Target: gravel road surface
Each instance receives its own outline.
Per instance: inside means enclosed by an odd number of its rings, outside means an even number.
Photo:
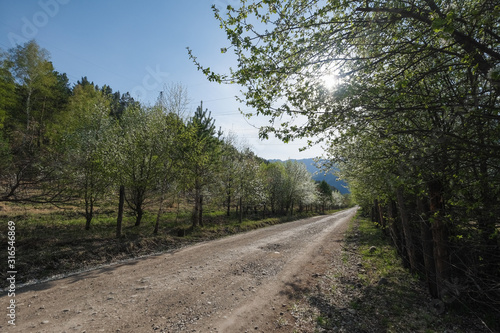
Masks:
[[[233,332],[286,332],[277,324],[292,302],[293,293],[304,288],[322,272],[322,267],[327,265],[329,256],[341,254],[340,245],[349,220],[355,215],[356,207],[330,215],[315,217],[265,228],[187,247],[176,251],[106,266],[65,278],[22,288],[16,291],[16,327],[8,325],[5,315],[0,324],[0,331],[5,332]],[[0,297],[2,308],[6,309],[9,299],[5,292]]]

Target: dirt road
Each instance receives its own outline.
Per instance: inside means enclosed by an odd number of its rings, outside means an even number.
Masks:
[[[323,265],[327,265],[328,257],[340,253],[340,242],[349,220],[356,213],[354,208],[327,216],[320,216],[270,227],[188,247],[178,251],[108,266],[84,273],[20,289],[16,293],[16,327],[7,324],[7,316],[3,315],[0,331],[5,332],[227,332],[282,332],[277,323],[287,310],[295,291],[307,288],[311,280],[321,274]],[[1,304],[6,314],[9,299],[5,293],[1,296]]]

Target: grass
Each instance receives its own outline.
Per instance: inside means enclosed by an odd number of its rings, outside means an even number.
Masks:
[[[358,218],[357,222],[358,234],[358,252],[361,258],[366,281],[363,285],[362,292],[355,304],[355,308],[361,316],[365,316],[371,319],[364,324],[374,323],[379,331],[392,332],[442,332],[450,329],[456,332],[468,332],[469,328],[460,317],[450,312],[440,316],[436,315],[429,305],[431,300],[422,282],[405,269],[403,263],[388,238],[384,237],[380,229],[368,220]],[[384,315],[378,320],[371,315],[374,312],[379,312]],[[460,328],[460,323],[464,324],[464,328]]]
[[[342,255],[334,261],[333,270],[327,277],[318,294],[303,296],[312,312],[316,313],[315,320],[316,330],[321,332],[342,330],[348,332],[424,332],[429,333],[446,332],[490,332],[477,317],[471,313],[457,312],[450,308],[443,316],[436,314],[431,305],[431,299],[423,282],[406,270],[396,251],[390,242],[374,224],[363,218],[357,217],[352,220],[347,232]],[[319,307],[317,299],[323,299]]]
[[[204,227],[192,228],[190,211],[185,207],[179,211],[173,209],[162,214],[158,235],[153,233],[157,213],[148,211],[144,214],[141,226],[135,227],[135,217],[129,213],[124,216],[121,239],[116,239],[116,213],[111,209],[104,208],[93,218],[90,230],[84,230],[85,219],[81,213],[72,209],[60,210],[53,207],[41,205],[25,205],[13,204],[8,206],[0,206],[0,217],[6,222],[12,219],[16,224],[16,256],[17,284],[42,279],[55,275],[89,268],[97,265],[134,257],[172,250],[195,242],[218,238],[228,235],[306,217],[313,214],[301,214],[291,217],[274,217],[250,216],[240,223],[237,215],[226,216],[223,211],[205,209],[204,218]],[[7,248],[7,223],[1,223],[0,228],[0,242],[3,248]],[[1,270],[0,275],[2,289],[7,285],[5,275],[7,270]],[[7,251],[0,251],[0,262],[7,263]]]

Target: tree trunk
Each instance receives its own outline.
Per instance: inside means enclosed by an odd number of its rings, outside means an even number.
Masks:
[[[240,196],[239,201],[239,208],[240,206],[239,215],[239,221],[240,225],[242,223],[243,215],[243,205],[242,207],[243,201],[242,196]]]
[[[494,270],[498,263],[498,243],[496,235],[495,237],[496,229],[497,216],[495,213],[495,201],[499,200],[492,197],[492,191],[490,188],[490,183],[488,175],[488,168],[485,159],[481,159],[480,164],[480,195],[482,207],[478,209],[478,224],[481,234],[482,242],[481,246],[484,263],[484,273],[488,274],[495,274]]]
[[[44,102],[43,100],[41,111],[40,120],[38,124],[37,143],[37,147],[40,148],[41,148],[42,144],[43,126],[43,117],[45,109],[46,101],[46,97],[44,97]]]
[[[86,213],[86,219],[85,230],[90,230],[91,220],[92,222],[93,217],[93,213],[92,208],[90,211]]]
[[[138,204],[136,211],[136,218],[135,227],[140,226],[142,220],[143,214],[144,213],[142,207],[142,203],[140,204]]]
[[[90,230],[91,221],[93,217],[93,201],[94,200],[86,198],[85,201],[85,215],[86,219],[85,230]]]
[[[30,123],[30,119],[31,101],[31,96],[33,92],[33,90],[30,86],[28,89],[28,94],[26,102],[26,116],[27,114],[26,126],[27,132],[29,131]]]
[[[378,200],[379,199],[375,199],[374,202],[375,207],[376,211],[376,215],[377,221],[379,225],[382,229],[383,234],[387,236],[387,225],[385,220],[382,206]]]
[[[121,237],[122,229],[122,221],[124,208],[125,194],[125,189],[124,185],[120,185],[119,196],[119,202],[118,213],[117,222],[116,237],[119,238]]]
[[[201,227],[205,226],[204,225],[203,220],[203,195],[200,194],[199,199],[198,222]]]
[[[405,247],[404,240],[402,236],[402,232],[399,226],[397,219],[397,208],[394,200],[390,200],[390,201],[387,207],[387,223],[390,236],[398,253],[398,255],[405,259],[407,258],[405,251],[404,252]]]
[[[439,298],[443,298],[445,289],[445,281],[449,280],[450,274],[449,249],[448,240],[449,235],[447,226],[443,216],[444,203],[443,200],[443,187],[440,181],[436,180],[428,183],[430,202],[430,211],[431,227],[433,242],[433,249],[435,266],[437,293]]]
[[[381,222],[380,219],[380,215],[379,208],[378,199],[374,199],[373,208],[374,218],[373,222],[374,222],[380,226]]]
[[[379,219],[382,230],[385,235],[387,235],[387,225],[386,220],[384,216],[384,211],[382,206],[379,201],[378,204]]]
[[[417,198],[417,207],[418,213],[421,219],[420,222],[420,231],[422,246],[423,257],[426,280],[429,291],[432,297],[438,298],[438,292],[436,278],[436,272],[434,256],[432,233],[431,227],[429,221],[429,209],[427,200],[423,198]]]
[[[90,214],[86,214],[86,219],[85,230],[90,230],[91,221],[93,217],[92,214],[93,213],[88,213]]]
[[[201,194],[201,190],[198,185],[198,183],[196,183],[195,188],[195,193],[194,202],[195,200],[194,210],[192,216],[192,227],[195,228],[199,225],[200,219],[200,212],[201,206],[200,208]]]
[[[403,188],[398,186],[397,191],[397,198],[399,209],[401,219],[406,251],[408,257],[410,269],[412,273],[416,272],[418,269],[416,251],[411,230],[408,214],[405,205]]]
[[[161,216],[163,205],[163,204],[165,197],[165,191],[162,191],[159,204],[156,220],[154,229],[153,234],[157,234],[159,230],[159,223]]]

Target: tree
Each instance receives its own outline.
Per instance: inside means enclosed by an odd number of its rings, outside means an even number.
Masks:
[[[285,140],[295,137],[307,136],[327,130],[336,135],[337,131],[348,132],[355,120],[359,127],[374,117],[385,117],[408,110],[408,106],[400,101],[410,96],[420,98],[419,109],[452,104],[467,97],[457,94],[435,94],[427,101],[422,100],[421,88],[428,90],[431,81],[444,82],[436,76],[450,72],[466,77],[467,69],[471,69],[490,85],[484,92],[496,91],[497,84],[495,75],[500,57],[494,46],[498,41],[498,8],[487,1],[469,2],[459,11],[465,4],[452,4],[444,9],[433,1],[414,1],[398,5],[390,1],[374,2],[357,1],[345,2],[309,2],[293,1],[282,4],[278,1],[244,3],[240,8],[229,7],[225,18],[216,8],[215,13],[227,35],[238,58],[239,67],[228,75],[217,74],[195,62],[211,80],[238,83],[248,88],[244,95],[247,105],[256,108],[258,114],[268,115],[275,119],[287,114],[293,117],[299,115],[307,116],[307,126],[295,126],[285,121],[281,127],[271,126],[262,129],[263,135],[272,130]],[[322,87],[321,77],[338,69],[346,84],[340,93],[332,95]],[[490,107],[482,119],[498,118]],[[418,84],[428,77],[425,88]],[[486,9],[491,10],[484,16],[478,13]],[[382,100],[387,107],[379,106]],[[457,79],[448,82],[457,84]]]
[[[189,100],[187,88],[180,83],[170,84],[164,86],[164,90],[160,92],[157,102],[157,104],[169,112],[174,113],[181,119],[185,119],[187,112],[187,107],[189,103]]]
[[[264,138],[272,131],[285,142],[293,138],[322,136],[315,142],[326,141],[330,160],[341,165],[355,196],[368,204],[376,202],[380,223],[386,223],[381,205],[386,205],[388,214],[394,210],[393,202],[398,202],[399,218],[393,213],[388,227],[396,242],[405,248],[404,252],[418,266],[414,241],[416,234],[424,249],[430,234],[433,251],[424,250],[427,257],[432,254],[433,265],[426,265],[434,277],[435,295],[445,300],[453,275],[468,276],[469,262],[488,279],[482,279],[482,294],[494,294],[499,305],[500,291],[489,282],[499,271],[498,236],[494,229],[498,222],[500,177],[499,166],[500,138],[499,132],[500,56],[500,7],[491,1],[453,1],[449,2],[414,0],[405,2],[383,1],[289,1],[285,3],[271,0],[264,2],[243,2],[238,8],[229,5],[224,15],[214,7],[215,15],[227,35],[239,65],[228,74],[215,73],[200,64],[190,51],[190,56],[210,80],[241,84],[244,88],[244,101],[260,115],[270,116],[272,125],[260,129]],[[453,248],[465,229],[478,237],[477,255],[488,264],[479,267],[475,258],[462,258],[450,264]],[[406,205],[419,201],[425,223],[411,222]],[[342,79],[335,91],[326,88],[322,82],[323,76],[335,73]],[[461,246],[471,245],[462,241]],[[469,283],[477,283],[474,277]]]
[[[348,207],[349,203],[348,204],[348,199],[349,198],[345,197],[349,195],[347,193],[346,196],[344,196],[338,191],[333,191],[332,194],[332,203],[335,209],[336,208]]]
[[[244,207],[247,212],[252,206],[255,212],[257,211],[257,207],[263,203],[265,198],[264,191],[264,183],[260,175],[260,168],[261,162],[249,148],[245,147],[239,152],[235,176],[236,190],[236,194],[239,198],[239,221],[242,222],[244,211]]]
[[[139,226],[143,217],[145,201],[150,197],[159,186],[165,186],[166,176],[164,172],[169,172],[171,139],[174,132],[169,123],[171,119],[158,107],[148,108],[134,105],[125,110],[120,120],[121,130],[119,137],[119,145],[117,156],[120,184],[125,186],[126,192],[126,201],[130,209],[135,213],[136,219],[135,226]],[[172,124],[176,123],[175,119]]]
[[[209,184],[214,183],[213,179],[220,164],[220,156],[222,145],[221,137],[222,133],[216,130],[214,121],[208,109],[203,110],[203,105],[201,102],[195,113],[187,123],[187,133],[188,137],[184,139],[182,144],[184,177],[184,183],[187,188],[194,191],[194,206],[192,220],[194,228],[198,225],[203,226],[203,194]]]
[[[67,90],[67,79],[64,75],[60,76],[55,72],[52,64],[49,60],[49,55],[47,51],[39,46],[33,39],[22,46],[18,46],[10,50],[12,69],[13,74],[18,84],[19,99],[21,98],[24,110],[24,117],[17,115],[14,117],[20,120],[24,118],[26,130],[25,135],[34,135],[38,134],[37,138],[40,142],[45,120],[47,117],[47,111],[55,111],[49,109],[47,103],[54,99],[54,94],[57,90],[57,86],[62,84],[63,88],[66,89],[67,97],[69,93]]]
[[[86,223],[84,228],[89,231],[94,214],[94,208],[98,200],[105,192],[112,183],[112,171],[110,167],[109,153],[114,147],[111,139],[115,134],[113,120],[109,117],[110,103],[109,99],[105,96],[92,85],[76,85],[73,90],[73,94],[68,104],[68,111],[59,118],[59,126],[61,147],[60,148],[64,155],[64,175],[68,182],[67,186],[73,189],[84,202]]]
[[[0,50],[0,131],[0,177],[2,183],[4,182],[3,178],[8,176],[8,172],[11,167],[11,162],[12,158],[8,138],[5,134],[5,127],[7,114],[9,114],[11,109],[15,107],[16,100],[15,97],[15,91],[16,87],[14,82],[14,78],[9,70],[10,65],[7,55]]]
[[[279,207],[283,213],[283,202],[282,198],[285,185],[286,172],[283,164],[278,162],[263,164],[262,167],[264,171],[265,182],[266,186],[266,192],[267,202],[271,209],[271,213],[273,214],[277,213]]]
[[[155,235],[159,230],[159,224],[166,195],[168,190],[178,189],[181,187],[181,183],[178,179],[181,173],[182,157],[182,149],[178,143],[182,141],[186,136],[187,130],[182,117],[187,107],[188,100],[187,97],[187,90],[179,84],[175,89],[171,86],[165,95],[162,91],[155,106],[155,118],[164,128],[162,135],[159,139],[160,142],[158,154],[161,158],[158,187],[160,198],[154,231]]]
[[[316,184],[314,180],[312,180],[310,173],[307,178],[304,179],[299,186],[298,190],[300,194],[298,198],[299,212],[303,212],[304,208],[307,210],[317,201],[318,197],[318,192]]]
[[[160,199],[155,226],[154,233],[158,233],[160,217],[162,212],[164,202],[167,191],[179,188],[180,184],[177,180],[181,172],[180,166],[181,166],[182,151],[178,146],[178,142],[186,130],[185,124],[175,111],[164,114],[159,108],[157,115],[159,122],[163,126],[163,130],[159,139],[160,143],[160,149],[157,153],[161,161],[159,165],[160,171],[159,169],[158,191],[160,195]]]
[[[307,170],[306,166],[302,163],[296,161],[288,160],[284,162],[285,172],[285,181],[282,194],[281,194],[284,201],[283,205],[287,214],[293,215],[294,207],[301,204],[303,198],[312,190],[314,191],[314,187],[308,186],[313,183],[311,174]]]
[[[326,209],[327,204],[332,202],[332,190],[330,185],[324,180],[320,182],[318,187],[320,195],[320,199],[322,210],[325,211]]]
[[[233,200],[235,199],[237,188],[237,180],[239,152],[235,146],[236,142],[236,136],[231,133],[224,138],[222,147],[221,158],[221,162],[223,165],[221,176],[221,192],[224,196],[223,200],[226,207],[226,215],[230,216],[231,205],[234,204]]]
[[[7,54],[0,49],[0,129],[4,129],[7,114],[9,113],[10,109],[14,107],[16,102],[15,97],[15,91],[16,87],[15,85],[14,78],[10,70],[11,65]]]
[[[57,179],[56,174],[59,167],[56,157],[47,145],[52,137],[51,128],[57,115],[64,107],[70,94],[67,76],[55,71],[49,59],[48,52],[42,48],[33,40],[21,46],[8,50],[8,58],[2,60],[2,83],[6,89],[4,91],[5,95],[2,99],[3,106],[7,112],[7,121],[4,125],[5,134],[4,138],[9,144],[11,155],[8,171],[4,178],[2,200],[57,201],[62,189],[56,188]],[[13,83],[15,87],[15,94],[12,90]],[[21,192],[29,187],[30,191]]]
[[[294,208],[298,206],[300,211],[304,205],[309,204],[315,201],[316,190],[312,176],[307,170],[306,166],[302,163],[289,160],[284,162],[275,162],[262,165],[265,188],[267,202],[271,207],[271,211],[274,215],[278,210],[282,214],[288,214],[293,215]]]

